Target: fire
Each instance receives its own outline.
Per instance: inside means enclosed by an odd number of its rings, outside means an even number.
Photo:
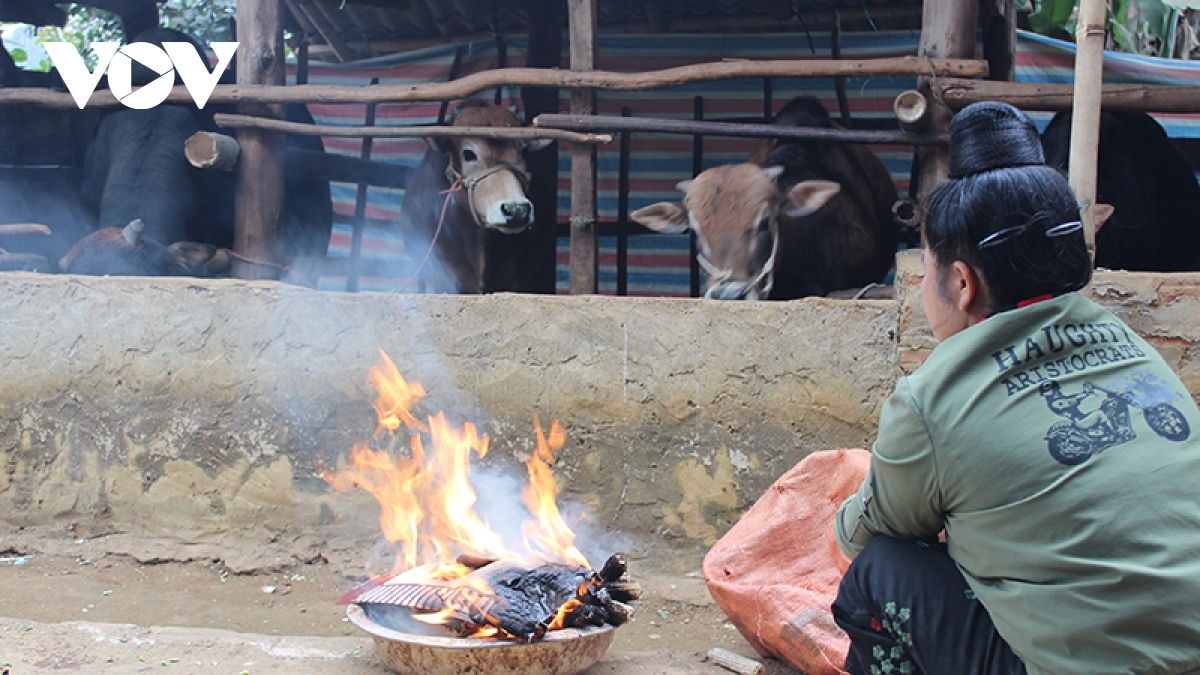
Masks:
[[[322,477],[339,492],[358,486],[370,492],[381,505],[380,523],[386,539],[400,546],[395,571],[424,581],[462,579],[471,569],[454,561],[463,554],[490,559],[530,558],[590,567],[587,560],[574,544],[575,536],[559,512],[556,500],[558,490],[551,470],[557,452],[565,445],[566,433],[557,420],[552,423],[547,437],[535,415],[536,449],[526,464],[529,481],[522,498],[532,517],[521,528],[524,539],[514,551],[475,510],[477,498],[470,480],[471,461],[486,456],[489,441],[470,422],[455,428],[442,412],[421,419],[411,411],[427,393],[420,384],[407,382],[389,358],[381,350],[382,364],[370,370],[370,382],[379,393],[375,406],[379,420],[374,439],[382,441],[404,428],[409,434],[408,454],[373,450],[366,442],[353,448],[346,468],[333,472],[322,472]],[[421,615],[421,620],[446,623],[448,615]],[[482,595],[492,592],[488,588],[468,589]]]

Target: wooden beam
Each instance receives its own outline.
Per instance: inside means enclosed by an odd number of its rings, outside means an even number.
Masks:
[[[986,62],[969,59],[930,59],[910,57],[836,61],[822,60],[723,61],[635,73],[600,71],[571,71],[531,68],[512,68],[484,71],[450,82],[378,85],[372,87],[337,85],[278,86],[217,85],[209,100],[214,103],[382,103],[454,100],[467,98],[476,93],[501,86],[526,86],[623,91],[641,91],[670,88],[699,82],[754,78],[788,78],[913,76],[935,74],[939,77],[983,77],[988,71]],[[70,93],[39,89],[0,89],[0,104],[29,103],[70,109],[77,107]],[[95,92],[87,105],[94,107],[113,106],[120,104],[108,90]],[[179,86],[167,98],[167,102],[184,103],[192,101],[185,87]]]
[[[788,138],[870,144],[926,146],[948,146],[948,135],[944,133],[918,133],[902,131],[856,130],[804,127],[790,127],[761,124],[750,124],[610,116],[586,116],[573,114],[545,114],[534,119],[534,127],[541,129],[559,129],[581,131],[676,133],[690,135],[766,138]]]
[[[1070,184],[1079,202],[1087,249],[1093,261],[1095,257],[1096,218],[1093,211],[1096,200],[1097,168],[1101,106],[1101,90],[1103,74],[1103,52],[1106,32],[1107,4],[1106,0],[1082,0],[1079,10],[1079,19],[1076,34],[1076,49],[1073,109],[1068,163]]]
[[[979,0],[924,0],[921,36],[918,53],[920,57],[932,59],[970,57],[974,55],[977,35]],[[918,149],[918,192],[922,201],[937,183],[945,179],[948,173],[948,148],[939,146],[928,146]],[[935,78],[944,77],[937,73],[925,72],[918,79],[918,89],[930,102],[928,129],[933,132],[947,132],[953,112],[932,95]]]
[[[320,8],[314,5],[312,0],[286,0],[288,6],[300,22],[306,21],[311,25],[334,52],[340,62],[346,62],[354,60],[353,54],[343,37],[329,21]]]
[[[234,252],[244,257],[269,263],[279,263],[279,234],[284,195],[284,165],[285,137],[283,133],[255,128],[238,130],[237,139],[241,155],[236,174],[235,205]],[[250,0],[239,3],[237,9],[238,40],[246,50],[237,61],[237,81],[244,85],[266,85],[283,88],[286,70],[283,46],[282,18],[283,0]],[[233,277],[247,279],[276,278],[276,268],[235,259],[232,269]],[[261,116],[284,117],[280,106],[245,103],[239,106],[240,113]]]
[[[571,150],[571,179],[570,294],[598,294],[597,182],[597,153],[594,145],[573,144]],[[596,49],[597,0],[568,0],[568,19],[570,67],[574,73],[588,74],[594,69]],[[574,88],[571,93],[571,115],[579,117],[594,115],[596,107],[596,92],[590,89]]]
[[[278,131],[299,135],[336,137],[377,138],[381,137],[401,138],[466,137],[522,140],[547,138],[585,144],[604,144],[612,142],[613,136],[605,134],[584,134],[558,129],[521,127],[517,128],[498,127],[436,126],[381,127],[367,126],[328,126],[298,123],[267,118],[219,113],[213,116],[216,123],[225,128],[251,128]]]
[[[1074,97],[1072,84],[1013,83],[973,80],[947,79],[941,81],[941,96],[950,107],[957,110],[979,101],[996,100],[1008,103],[1024,110],[1045,111],[1072,110]],[[1172,85],[1106,84],[1100,88],[1100,101],[1103,109],[1132,111],[1189,113],[1200,109],[1200,86]]]

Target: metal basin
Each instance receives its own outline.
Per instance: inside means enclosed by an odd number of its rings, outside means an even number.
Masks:
[[[614,626],[563,629],[550,632],[542,640],[527,644],[463,638],[418,636],[388,629],[370,620],[359,606],[351,604],[347,609],[349,619],[373,637],[377,653],[387,667],[399,675],[462,675],[468,673],[492,675],[575,675],[591,668],[611,645],[615,632]]]

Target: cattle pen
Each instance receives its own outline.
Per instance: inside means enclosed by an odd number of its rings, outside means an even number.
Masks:
[[[232,279],[53,275],[18,270],[0,277],[0,598],[0,675],[48,670],[291,673],[386,673],[369,641],[334,601],[356,583],[394,563],[395,547],[380,537],[380,505],[366,492],[331,487],[359,445],[413,454],[377,433],[399,423],[373,401],[382,357],[425,392],[421,411],[476,422],[491,446],[479,459],[481,499],[518,492],[527,461],[555,439],[550,420],[561,420],[565,438],[553,465],[564,509],[592,563],[623,550],[645,591],[636,615],[592,673],[728,673],[702,653],[715,646],[758,658],[710,597],[699,571],[703,556],[778,477],[816,450],[870,446],[884,402],[900,377],[918,368],[936,343],[921,310],[922,265],[916,251],[897,252],[893,298],[849,300],[815,297],[783,302],[720,302],[704,299],[694,235],[657,235],[629,219],[638,206],[676,196],[675,184],[717,164],[742,161],[761,138],[814,138],[878,148],[901,195],[896,217],[915,224],[923,196],[947,174],[948,124],[954,112],[978,100],[1002,100],[1034,113],[1070,110],[1077,100],[1073,84],[1018,81],[1017,0],[518,0],[238,0],[237,84],[217,84],[208,101],[237,108],[186,144],[189,162],[236,180],[235,234]],[[429,292],[418,261],[427,250],[388,239],[428,137],[554,141],[549,150],[528,154],[529,194],[552,256],[533,272],[543,292],[454,295]],[[1200,401],[1200,274],[1098,270],[1085,292],[1150,341]],[[42,115],[65,140],[59,162],[80,170],[87,138],[119,101],[106,89],[95,92],[83,111],[62,88],[0,87],[0,164],[39,168],[20,130]],[[338,182],[332,217],[341,257],[277,258],[288,177]],[[1094,109],[1200,113],[1200,87],[1112,82],[1092,88]],[[770,124],[787,98],[816,90],[839,128],[783,130]],[[523,128],[448,126],[453,103],[480,99],[524,110]],[[45,0],[0,1],[0,19],[54,24],[62,10]],[[124,18],[129,35],[153,24],[154,0],[87,0]],[[631,277],[640,268],[671,267],[668,289]],[[326,153],[285,147],[285,137],[323,138]],[[312,109],[316,123],[288,121],[283,105]],[[177,86],[165,101],[190,105],[191,94]],[[385,258],[389,248],[405,248],[403,265]],[[788,58],[768,58],[777,44],[788,44]]]

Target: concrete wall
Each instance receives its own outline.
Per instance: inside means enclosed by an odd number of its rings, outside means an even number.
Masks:
[[[775,478],[812,450],[870,444],[881,404],[902,372],[915,368],[934,345],[920,307],[920,261],[901,254],[897,301],[807,300],[783,303],[726,303],[699,300],[498,296],[468,297],[322,293],[271,283],[182,279],[120,279],[0,274],[0,550],[17,542],[89,539],[93,546],[143,559],[220,558],[235,570],[316,558],[360,561],[378,535],[376,502],[364,493],[336,494],[317,475],[317,468],[338,466],[356,441],[368,437],[376,425],[367,372],[385,349],[406,377],[426,385],[428,413],[444,408],[452,419],[476,421],[493,439],[485,465],[519,473],[532,445],[531,413],[564,421],[569,439],[555,470],[568,500],[587,508],[593,544],[600,550],[620,548],[693,570],[705,550]],[[1098,273],[1091,292],[1160,349],[1194,394],[1200,393],[1200,275]]]
[[[93,278],[13,273],[0,276],[0,520],[10,528],[32,528],[40,537],[104,538],[104,547],[144,557],[239,557],[250,568],[266,559],[361,554],[377,535],[377,508],[370,495],[332,493],[315,471],[335,465],[376,426],[367,372],[385,349],[406,377],[424,384],[430,394],[425,410],[479,423],[493,438],[487,463],[519,467],[532,445],[531,413],[564,421],[569,438],[556,471],[568,499],[586,507],[599,548],[629,548],[639,555],[667,549],[690,566],[776,477],[812,450],[868,443],[880,408],[896,377],[897,303],[812,300],[789,303],[721,303],[712,301],[514,296],[461,297],[322,293],[266,282]]]

